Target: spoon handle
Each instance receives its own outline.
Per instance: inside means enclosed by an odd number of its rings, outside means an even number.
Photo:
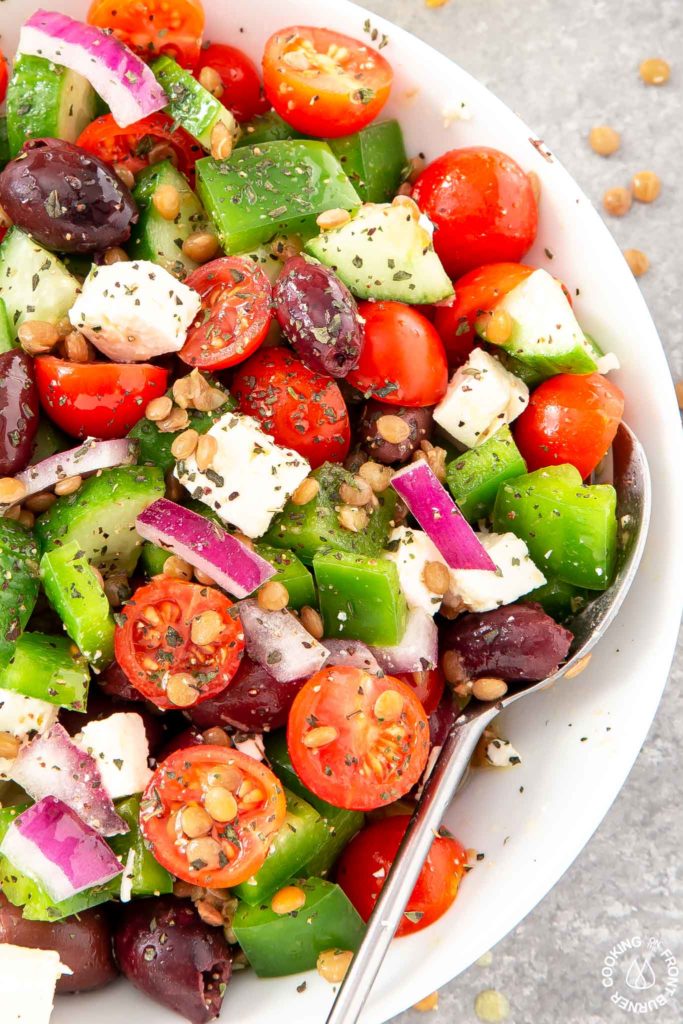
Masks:
[[[473,752],[486,726],[500,710],[497,705],[486,709],[476,717],[454,725],[444,745],[413,815],[369,921],[365,936],[340,989],[326,1024],[356,1024],[399,924],[434,838],[458,786],[466,771]]]

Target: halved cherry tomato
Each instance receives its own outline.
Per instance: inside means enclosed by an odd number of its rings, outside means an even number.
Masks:
[[[111,29],[114,35],[147,60],[160,53],[168,54],[184,67],[193,68],[199,56],[205,21],[204,12],[201,0],[111,0],[93,0],[87,18],[88,23],[104,29]]]
[[[244,639],[239,618],[229,599],[215,588],[169,577],[157,577],[152,582],[137,589],[122,611],[122,618],[115,631],[115,653],[117,661],[133,686],[145,697],[164,710],[190,707],[219,693],[227,687],[235,674],[244,650]],[[193,625],[209,619],[216,624],[215,637],[204,643],[192,641]]]
[[[570,463],[578,469],[584,479],[589,476],[607,452],[613,440],[622,417],[624,408],[624,395],[616,385],[599,373],[585,375],[561,374],[544,381],[533,393],[528,406],[513,425],[515,440],[530,471],[547,466]]]
[[[445,678],[441,668],[437,667],[426,671],[419,671],[408,673],[398,673],[396,677],[412,688],[416,696],[422,705],[427,716],[431,715],[439,704],[445,688]]]
[[[278,30],[266,43],[263,61],[264,84],[266,95],[279,115],[297,130],[306,134],[323,137],[343,136],[360,130],[376,117],[388,98],[393,76],[391,66],[376,50],[355,39],[324,28],[295,26]]]
[[[195,74],[198,78],[201,69],[208,66],[214,69],[220,77],[223,87],[223,92],[220,99],[224,106],[228,107],[239,122],[246,122],[270,109],[270,104],[264,95],[262,84],[256,66],[244,52],[234,47],[221,44],[213,43],[206,47],[202,48]]]
[[[373,396],[389,404],[416,407],[430,406],[439,402],[445,393],[448,381],[448,367],[444,346],[434,326],[420,313],[410,306],[393,301],[359,302],[359,314],[365,321],[363,346],[358,367],[346,376],[349,382],[368,397]]]
[[[367,826],[353,838],[342,854],[337,867],[337,881],[364,920],[368,920],[386,879],[410,820],[409,815],[397,815],[382,819]],[[442,830],[433,842],[396,934],[401,936],[417,932],[438,920],[454,902],[467,862],[466,852],[457,840]]]
[[[317,796],[341,808],[367,810],[387,805],[406,794],[418,780],[426,764],[429,752],[429,729],[427,717],[413,690],[400,680],[389,676],[379,677],[348,665],[322,669],[310,678],[295,698],[288,721],[287,742],[294,769],[304,784]],[[377,704],[378,697],[392,690],[392,696]],[[383,718],[382,706],[395,709]]]
[[[176,877],[197,885],[220,889],[240,884],[253,875],[265,861],[272,837],[284,824],[286,813],[286,802],[282,786],[270,769],[253,758],[236,750],[214,745],[198,745],[173,752],[155,771],[142,798],[140,820],[142,831],[156,859]]]
[[[456,278],[477,267],[490,263],[507,261],[518,262],[530,248],[536,236],[538,216],[535,198],[527,175],[513,159],[500,151],[483,146],[450,150],[428,165],[415,182],[412,195],[421,209],[435,225],[434,246],[448,274]]]
[[[76,141],[77,145],[110,164],[119,164],[135,174],[149,165],[149,153],[158,143],[167,143],[174,155],[174,161],[180,171],[191,178],[196,160],[203,155],[203,150],[183,128],[174,126],[172,119],[163,112],[157,112],[124,128],[118,126],[110,114],[100,116],[87,126]]]
[[[1,50],[0,53],[0,103],[2,103],[6,97],[9,75],[7,62]]]
[[[333,379],[310,369],[287,348],[277,347],[261,350],[240,366],[233,380],[231,390],[238,402],[241,411],[258,419],[266,432],[272,435],[278,444],[295,450],[309,461],[314,469],[325,461],[340,462],[347,456],[350,444],[350,426],[347,408],[338,385]]]
[[[257,349],[266,336],[272,317],[271,304],[272,288],[264,272],[249,258],[231,256],[217,259],[200,267],[189,275],[184,283],[198,292],[202,300],[202,306],[194,322],[189,329],[186,342],[179,355],[187,365],[215,370],[232,366],[243,361]]]
[[[42,405],[49,417],[69,435],[77,438],[94,437],[100,439],[122,438],[141,418],[149,401],[164,394],[166,390],[168,374],[162,367],[143,363],[129,364],[97,362],[80,364],[49,356],[41,356],[34,360],[36,380]]]

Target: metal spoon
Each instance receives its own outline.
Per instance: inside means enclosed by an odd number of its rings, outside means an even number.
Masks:
[[[615,583],[566,624],[575,636],[569,658],[553,675],[541,681],[522,684],[495,704],[473,701],[456,720],[427,782],[369,922],[365,936],[352,962],[326,1024],[355,1024],[358,1020],[402,916],[436,832],[466,770],[476,746],[486,727],[501,710],[559,680],[589,652],[601,638],[616,615],[634,578],[644,548],[650,516],[651,494],[649,470],[642,446],[629,428],[622,423],[612,446],[612,480],[617,492],[618,562]],[[597,482],[609,481],[609,469],[604,467]]]

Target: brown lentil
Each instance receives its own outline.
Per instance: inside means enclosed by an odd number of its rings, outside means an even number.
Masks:
[[[198,78],[201,85],[216,98],[220,99],[224,92],[224,88],[221,76],[216,69],[209,65],[206,65],[200,69]]]
[[[230,790],[224,787],[219,786],[215,786],[208,789],[204,799],[204,806],[209,815],[216,821],[223,823],[233,821],[238,813],[238,807],[236,799]]]
[[[228,735],[224,729],[218,726],[214,726],[205,730],[202,734],[203,739],[206,744],[226,747],[230,747],[231,745]]]
[[[343,505],[338,514],[338,521],[342,527],[355,533],[363,531],[368,523],[368,512],[363,508],[359,508],[355,506]]]
[[[211,232],[204,230],[200,230],[190,234],[185,240],[182,245],[182,251],[184,255],[198,264],[202,264],[207,262],[214,258],[218,251],[219,247],[218,237]]]
[[[329,949],[321,952],[318,957],[316,967],[318,973],[323,979],[332,984],[338,984],[343,981],[353,959],[354,952],[335,949]]]
[[[26,321],[19,326],[17,334],[19,342],[24,351],[33,356],[50,352],[60,340],[59,332],[53,324],[36,320],[34,321]]]
[[[157,186],[152,196],[152,202],[155,208],[158,212],[165,220],[172,221],[178,217],[180,210],[180,195],[177,188],[169,183]]]
[[[446,476],[446,458],[447,454],[446,450],[438,446],[434,446],[427,440],[420,441],[420,449],[413,454],[412,461],[425,460],[434,474],[441,483],[445,482]]]
[[[35,524],[35,515],[29,510],[22,508],[17,521],[23,526],[31,530]]]
[[[55,484],[54,491],[56,495],[61,496],[69,495],[75,493],[80,487],[83,481],[81,475],[77,475],[65,478],[59,481]]]
[[[338,737],[338,732],[336,728],[332,726],[318,726],[309,730],[304,736],[302,741],[305,746],[310,749],[317,749],[327,745],[335,741]]]
[[[342,226],[351,220],[350,213],[344,209],[334,208],[325,211],[319,214],[316,219],[317,226],[322,230],[332,230]]]
[[[633,175],[631,183],[633,197],[638,201],[644,203],[650,203],[657,199],[661,191],[661,181],[658,175],[652,171],[645,170],[637,172]]]
[[[155,165],[168,159],[172,162],[174,166],[177,166],[177,156],[175,150],[168,143],[160,142],[153,146],[148,153],[148,161],[149,165]]]
[[[301,506],[307,504],[316,497],[319,492],[320,488],[318,481],[312,477],[308,477],[300,483],[291,496],[291,501],[296,505]]]
[[[109,576],[104,582],[103,587],[105,595],[111,607],[115,608],[119,607],[130,597],[131,591],[129,582],[127,576],[122,573]]]
[[[173,470],[169,470],[166,474],[165,479],[165,495],[169,500],[180,501],[183,496],[184,490],[183,486],[174,475]]]
[[[5,518],[10,519],[14,521],[18,521],[22,510],[20,504],[16,504],[11,507],[4,510],[2,515],[4,519]],[[2,504],[2,500],[0,498],[0,504]]]
[[[206,835],[210,832],[213,825],[211,816],[201,807],[197,805],[190,805],[183,810],[181,816],[181,822],[183,830],[188,837],[193,838],[197,838]]]
[[[20,748],[20,743],[19,739],[8,732],[0,732],[0,758],[13,759],[17,756]]]
[[[639,72],[641,78],[646,85],[659,85],[664,84],[670,79],[670,67],[667,61],[661,58],[649,58],[640,63]]]
[[[229,158],[232,152],[233,146],[233,139],[232,132],[222,121],[218,121],[214,126],[211,132],[210,142],[211,156],[216,160],[225,160]]]
[[[206,574],[195,568],[194,571],[194,576],[196,581],[201,584],[207,586],[213,585],[216,582],[213,578]]]
[[[248,537],[240,531],[236,531],[231,535],[247,548],[250,550],[254,550],[255,548],[254,541]]]
[[[358,507],[364,506],[371,502],[373,496],[373,492],[371,486],[359,475],[354,478],[354,484],[343,483],[339,490],[340,497],[345,504]]]
[[[444,653],[442,660],[442,667],[446,681],[451,685],[462,684],[468,680],[463,668],[461,659],[459,655],[456,651],[450,650]]]
[[[188,426],[189,418],[187,411],[178,407],[174,407],[167,417],[157,421],[157,426],[160,432],[165,433],[174,433],[178,431],[183,430]]]
[[[591,129],[588,137],[590,146],[595,153],[604,157],[612,155],[620,148],[621,142],[621,136],[616,130],[607,125],[597,125]]]
[[[132,190],[135,186],[136,182],[133,173],[128,168],[121,164],[115,163],[113,166],[114,172],[119,179],[127,188]]]
[[[310,606],[303,606],[300,611],[300,619],[302,624],[309,634],[319,641],[322,638],[324,633],[323,621],[318,611]]]
[[[380,721],[385,722],[390,722],[397,721],[400,717],[404,706],[404,702],[403,698],[399,692],[393,689],[389,689],[382,692],[375,702],[373,710],[376,718]]]
[[[472,695],[479,700],[488,702],[500,699],[507,693],[508,687],[504,680],[494,677],[481,677],[473,681],[472,688]]]
[[[390,485],[393,472],[390,467],[381,465],[371,461],[363,463],[359,468],[358,474],[371,488],[375,494],[383,493]]]
[[[401,194],[399,194],[392,199],[392,206],[404,208],[409,214],[413,221],[418,221],[420,216],[420,211],[415,200],[408,196]]]
[[[407,440],[410,434],[410,427],[401,417],[391,414],[380,416],[376,422],[377,431],[384,440],[391,444],[399,444]]]
[[[147,419],[153,422],[157,422],[166,418],[171,412],[173,407],[173,403],[170,397],[164,395],[153,399],[147,404],[145,411],[145,415]]]
[[[199,437],[196,449],[195,456],[198,469],[203,472],[210,468],[217,453],[218,449],[218,443],[216,437],[210,434],[206,434]]]
[[[220,635],[223,632],[224,626],[223,620],[220,614],[214,610],[209,609],[196,616],[192,622],[190,633],[192,643],[202,646],[213,643]]]
[[[197,698],[197,692],[194,686],[194,680],[190,673],[172,673],[167,682],[166,695],[171,703],[178,707],[188,707],[194,704]]]
[[[204,868],[215,869],[219,867],[221,863],[222,849],[218,842],[209,836],[195,839],[188,843],[186,851],[187,858],[191,868],[194,864],[200,869]]]
[[[447,566],[442,562],[435,560],[425,563],[422,575],[422,579],[428,590],[437,595],[443,595],[450,589],[450,573]]]
[[[286,587],[280,582],[271,580],[263,585],[259,590],[257,596],[257,601],[260,608],[265,611],[278,611],[283,609],[287,606],[289,599],[289,594]]]
[[[566,679],[572,679],[578,676],[586,669],[592,658],[592,653],[588,653],[565,672],[564,677]]]
[[[626,249],[623,254],[634,276],[639,277],[646,273],[649,268],[650,262],[648,257],[643,251],[636,249]]]
[[[171,555],[166,560],[163,567],[163,574],[175,578],[186,580],[191,580],[193,573],[192,567],[188,562],[176,555]]]
[[[210,927],[222,927],[223,923],[223,915],[220,908],[216,907],[207,900],[200,900],[195,903],[195,907],[202,921]]]
[[[171,452],[175,459],[181,461],[190,457],[196,449],[199,438],[198,432],[191,428],[178,435],[173,441],[171,448]]]
[[[25,500],[25,507],[36,514],[45,511],[53,505],[56,500],[56,496],[50,492],[43,492],[43,493],[31,496]]]
[[[79,332],[74,330],[69,333],[64,339],[62,343],[64,357],[71,362],[80,363],[87,363],[91,361],[93,356],[93,348],[84,335]]]
[[[21,481],[12,477],[4,477],[0,479],[0,504],[13,504],[22,500],[26,495],[26,487]]]
[[[604,194],[603,199],[603,206],[606,212],[612,216],[623,216],[630,210],[632,203],[632,197],[629,190],[621,186],[617,186],[607,190]]]
[[[105,265],[113,265],[119,262],[127,262],[129,259],[128,255],[124,249],[120,247],[111,247],[105,251],[103,261]]]
[[[281,916],[295,912],[303,907],[306,901],[306,895],[303,889],[297,886],[286,886],[274,894],[271,903],[271,908],[274,913]]]

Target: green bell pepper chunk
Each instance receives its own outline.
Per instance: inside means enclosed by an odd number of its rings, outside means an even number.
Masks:
[[[17,640],[26,626],[35,606],[40,588],[38,565],[38,549],[33,534],[14,520],[0,517],[0,578],[2,582],[0,589],[0,669],[6,666],[13,655]]]
[[[253,907],[243,902],[238,905],[233,921],[234,933],[256,974],[262,977],[277,977],[301,972],[315,968],[319,954],[329,949],[357,951],[366,928],[358,913],[339,886],[318,878],[310,878],[296,883],[306,894],[306,902],[300,910],[284,915],[275,914],[268,903]]]
[[[305,605],[314,606],[316,602],[315,588],[312,575],[296,555],[291,551],[277,548],[265,543],[256,542],[254,546],[256,551],[276,568],[276,575],[271,579],[283,584],[287,588],[289,595],[288,608],[299,609]]]
[[[86,660],[72,651],[72,643],[68,638],[60,636],[50,636],[37,632],[26,632],[18,639],[13,656],[0,678],[0,686],[5,690],[9,690],[74,711],[85,712],[87,708],[87,700],[90,675]]]
[[[572,464],[548,467],[503,483],[498,492],[493,513],[493,529],[501,533],[512,531],[526,542],[532,559],[544,574],[590,590],[605,590],[610,586],[614,573],[617,547],[616,492],[611,485],[584,486],[578,471]]]
[[[371,124],[354,134],[326,140],[337,157],[342,167],[363,202],[382,203],[392,199],[402,181],[407,164],[407,159],[401,127],[395,119]]]
[[[337,551],[314,556],[313,566],[319,593],[319,604],[326,636],[359,640],[373,646],[395,646],[401,641],[406,625],[407,605],[400,587],[398,573],[395,563],[383,558],[375,558]]]
[[[140,794],[115,801],[118,814],[128,823],[130,831],[125,834],[114,836],[109,839],[109,844],[126,869],[130,849],[134,850],[131,872],[131,896],[136,897],[148,897],[171,893],[173,889],[173,876],[160,865],[145,845],[140,826]]]
[[[447,465],[446,480],[448,487],[461,512],[470,523],[489,516],[494,504],[499,485],[506,480],[517,477],[526,472],[526,464],[517,447],[508,426],[504,425],[485,443],[458,456]]]
[[[589,592],[557,578],[551,578],[545,584],[521,598],[523,602],[538,602],[547,614],[557,621],[561,622],[585,608],[592,595]]]
[[[285,122],[275,111],[271,110],[255,117],[249,122],[242,126],[242,133],[235,145],[235,149],[251,145],[261,145],[269,142],[303,138],[302,134],[297,131]]]
[[[34,465],[56,453],[68,450],[73,447],[73,439],[69,438],[44,416],[39,423],[31,456],[30,465]]]
[[[231,132],[234,125],[234,119],[230,111],[186,70],[178,65],[171,57],[162,54],[149,66],[169,98],[165,111],[207,151],[211,150],[211,137],[214,127],[219,123],[223,123]]]
[[[4,299],[0,298],[0,354],[7,352],[15,348],[17,344],[10,323]]]
[[[201,200],[217,230],[224,249],[229,254],[245,252],[280,233],[295,233],[309,238],[317,232],[316,217],[326,209],[337,208],[353,211],[360,205],[360,199],[328,145],[318,140],[293,139],[237,148],[229,160],[217,161],[210,157],[201,159],[196,163],[197,189]]]
[[[327,830],[324,820],[316,810],[297,795],[285,789],[287,808],[285,822],[273,838],[267,858],[257,873],[245,882],[233,887],[234,895],[253,907],[266,901],[285,884],[287,880],[298,874],[327,838]]]
[[[304,506],[297,505],[290,500],[281,513],[275,516],[263,540],[274,547],[291,549],[305,564],[311,564],[316,554],[333,550],[337,550],[377,557],[386,545],[395,509],[396,496],[392,489],[388,489],[378,496],[379,504],[370,514],[367,526],[357,534],[341,526],[337,512],[343,503],[338,491],[343,483],[353,484],[353,476],[339,464],[325,463],[310,475],[319,483],[318,495]]]
[[[65,630],[89,662],[98,670],[110,664],[114,657],[114,640],[115,624],[107,598],[89,563],[75,540],[45,552],[40,561],[40,573],[46,595],[63,622]]]
[[[273,770],[284,786],[312,806],[324,820],[326,828],[325,838],[318,849],[300,871],[302,877],[312,876],[325,877],[351,839],[363,826],[366,817],[362,812],[338,808],[312,793],[301,781],[294,770],[288,750],[285,730],[279,730],[264,736],[266,754]]]

